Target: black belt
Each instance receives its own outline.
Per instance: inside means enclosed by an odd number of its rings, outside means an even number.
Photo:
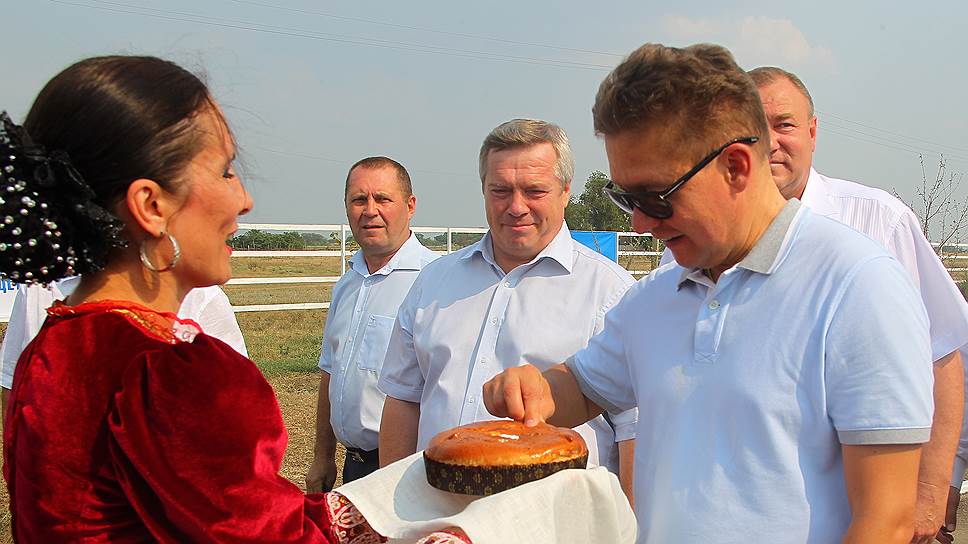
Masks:
[[[379,462],[379,449],[368,451],[356,448],[346,447],[346,457],[354,462],[361,463],[366,463]]]

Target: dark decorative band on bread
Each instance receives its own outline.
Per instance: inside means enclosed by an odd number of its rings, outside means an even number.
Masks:
[[[587,453],[579,457],[563,461],[538,464],[487,467],[450,464],[435,461],[423,455],[428,483],[435,488],[454,493],[470,495],[491,495],[529,482],[538,480],[565,469],[578,468],[584,469],[587,464]]]

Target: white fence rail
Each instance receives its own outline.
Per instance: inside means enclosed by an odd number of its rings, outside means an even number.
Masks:
[[[276,232],[339,232],[340,250],[237,250],[232,254],[232,258],[269,257],[340,257],[340,274],[345,273],[347,258],[354,252],[347,250],[347,242],[351,234],[348,224],[283,224],[245,223],[238,226],[243,230],[260,230]],[[283,277],[233,278],[227,285],[309,284],[322,283],[335,283],[341,276],[317,276],[313,277]],[[446,234],[446,249],[436,252],[442,254],[448,254],[454,251],[453,234],[485,234],[488,229],[480,227],[423,227],[415,226],[410,229],[417,233],[425,233]],[[313,303],[246,305],[232,306],[235,312],[245,312],[291,310],[328,309],[329,302]],[[618,237],[618,257],[645,256],[659,258],[663,251],[633,250],[621,250],[623,239],[642,238],[653,238],[650,233],[619,232]],[[968,244],[951,243],[944,246],[964,249],[966,254],[942,255],[945,260],[961,260],[968,259]],[[968,272],[968,267],[948,267],[949,272]],[[630,270],[630,274],[638,276],[648,274],[649,270]],[[652,247],[657,246],[653,240]],[[937,248],[939,244],[932,244]]]

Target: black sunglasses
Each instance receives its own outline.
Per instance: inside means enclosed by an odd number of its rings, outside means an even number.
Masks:
[[[670,187],[662,191],[641,191],[629,192],[621,191],[610,181],[603,187],[603,191],[617,207],[630,214],[637,208],[646,215],[655,219],[667,219],[673,215],[673,208],[668,198],[730,146],[737,143],[752,145],[760,139],[756,136],[735,138],[715,150],[705,157],[685,174],[672,183]]]

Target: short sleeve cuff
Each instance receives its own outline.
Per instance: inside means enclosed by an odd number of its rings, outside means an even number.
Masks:
[[[951,481],[952,486],[960,489],[964,480],[965,472],[968,467],[968,461],[961,457],[955,456]]]
[[[617,414],[610,412],[608,416],[614,431],[615,437],[615,442],[619,442],[634,439],[636,435],[636,430],[638,419],[638,409],[634,408]]]
[[[963,361],[968,352],[968,340],[961,335],[956,334],[954,331],[936,337],[936,332],[932,329],[931,347],[932,349],[932,361],[936,363],[956,351],[961,351]]]
[[[419,404],[423,393],[422,388],[418,389],[396,383],[381,377],[378,381],[377,388],[387,396],[404,401]]]
[[[881,429],[869,430],[852,430],[838,431],[838,437],[842,445],[873,445],[896,444],[920,444],[927,443],[930,438],[930,427],[917,427],[915,428]]]
[[[12,389],[13,375],[6,372],[6,365],[3,372],[0,375],[0,387],[7,389]]]
[[[328,373],[332,375],[332,366],[326,358],[320,357],[317,365],[319,369]]]
[[[615,442],[620,442],[635,439],[636,435],[637,420],[630,423],[614,426]]]
[[[574,356],[567,359],[564,363],[575,378],[583,395],[594,402],[595,404],[609,412],[618,414],[625,411],[610,402],[602,396],[594,389],[583,375],[579,366]]]

